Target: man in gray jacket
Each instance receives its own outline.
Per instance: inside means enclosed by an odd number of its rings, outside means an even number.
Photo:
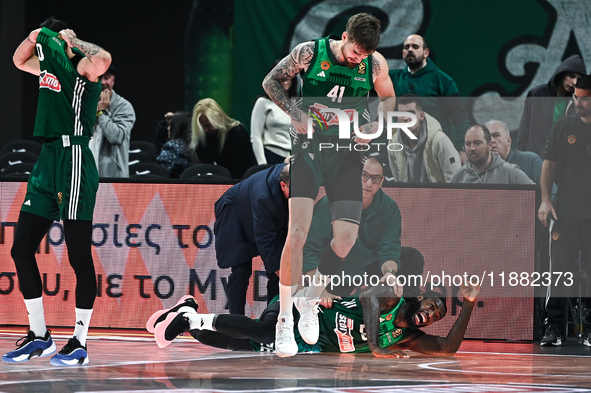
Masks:
[[[129,148],[131,131],[136,119],[134,110],[131,103],[116,93],[113,89],[115,78],[115,69],[111,66],[101,79],[103,88],[97,108],[97,117],[94,128],[94,134],[89,145],[94,155],[100,177],[129,177]]]
[[[412,140],[403,132],[394,131],[390,144],[394,148],[388,152],[390,168],[396,182],[419,182],[442,183],[449,182],[453,173],[461,167],[460,157],[451,140],[442,130],[440,123],[434,118],[422,110],[423,104],[421,98],[413,94],[406,94],[398,99],[398,111],[416,114],[417,122],[414,126],[408,128],[418,139]],[[409,122],[411,119],[402,116],[398,118],[398,122]]]
[[[451,176],[450,183],[473,183],[506,184],[535,184],[517,165],[508,163],[498,155],[492,153],[491,133],[484,125],[474,125],[469,128],[465,135],[465,149],[467,156],[467,162]]]

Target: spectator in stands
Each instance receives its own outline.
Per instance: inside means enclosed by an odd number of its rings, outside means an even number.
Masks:
[[[169,129],[171,120],[174,113],[172,112],[167,112],[161,120],[157,123],[157,127],[155,132],[154,143],[156,150],[156,155],[159,155],[164,145],[169,139]]]
[[[562,62],[550,79],[546,84],[539,85],[531,89],[527,95],[519,129],[517,148],[522,151],[532,151],[540,156],[542,155],[547,138],[554,123],[564,115],[574,113],[571,97],[574,91],[574,86],[579,78],[587,73],[585,64],[579,55],[573,55]]]
[[[129,148],[131,131],[136,119],[134,109],[131,103],[116,93],[113,89],[115,81],[115,69],[111,65],[101,79],[102,90],[97,108],[97,114],[93,136],[89,144],[95,158],[100,177],[129,177]]]
[[[192,133],[190,147],[193,153],[192,159],[196,163],[213,163],[227,168],[234,179],[240,179],[247,169],[256,163],[246,128],[237,120],[230,118],[223,110],[216,101],[210,98],[199,100],[193,109],[192,124]]]
[[[279,271],[281,255],[287,234],[289,186],[289,164],[278,164],[258,172],[227,190],[215,204],[215,212],[216,220],[214,226],[216,257],[220,268],[232,268],[228,281],[229,312],[233,314],[245,314],[246,297],[253,266],[252,258],[259,255],[263,261],[268,280],[267,287],[267,301],[270,302],[279,292]]]
[[[402,56],[407,65],[406,69],[397,69],[390,71],[390,76],[393,82],[396,93],[399,97],[410,92],[424,98],[424,105],[424,110],[441,123],[443,131],[449,136],[457,150],[462,150],[465,132],[469,125],[468,118],[459,97],[459,91],[455,82],[451,77],[439,69],[429,58],[430,51],[423,37],[413,33],[403,43]],[[428,97],[446,97],[437,99],[425,100]]]
[[[292,126],[290,117],[270,99],[266,93],[256,100],[253,109],[251,117],[251,141],[257,164],[275,164],[282,163],[289,155],[291,150],[290,129]],[[297,96],[297,85],[293,79],[287,79],[282,82],[283,88],[287,91],[289,98]],[[277,60],[273,67],[279,62]]]
[[[540,184],[540,178],[543,160],[535,153],[527,151],[511,150],[512,139],[507,124],[498,120],[490,120],[485,125],[489,130],[491,134],[491,151],[496,154],[500,155],[502,159],[509,163],[517,165],[529,178],[537,184]]]
[[[535,184],[517,165],[507,163],[498,155],[492,153],[491,149],[492,145],[491,138],[491,134],[487,127],[482,125],[473,125],[466,131],[465,140],[465,151],[467,155],[467,162],[453,174],[450,183],[472,183],[513,184]]]
[[[407,128],[419,139],[411,139],[403,131],[396,129],[390,144],[396,144],[396,149],[389,150],[388,154],[391,171],[395,181],[404,182],[420,182],[445,183],[449,181],[453,173],[461,167],[460,157],[449,137],[444,134],[438,121],[423,111],[423,100],[414,94],[406,94],[398,99],[398,111],[416,114],[417,122],[414,126]],[[411,118],[402,116],[398,118],[398,122],[410,122]]]
[[[191,161],[188,155],[188,143],[191,131],[191,112],[177,112],[171,117],[168,132],[169,139],[162,148],[161,152],[156,159],[156,162],[165,167],[170,173],[170,178],[179,178],[184,169],[191,165]]]

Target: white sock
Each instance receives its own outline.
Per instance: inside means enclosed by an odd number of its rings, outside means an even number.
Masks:
[[[317,268],[314,277],[310,281],[310,285],[305,293],[306,299],[315,299],[320,298],[320,296],[326,287],[326,281],[328,276],[321,274]]]
[[[179,309],[179,313],[184,312],[189,321],[190,327],[191,330],[195,329],[202,330],[206,330],[215,331],[213,324],[216,314],[200,314],[196,312],[193,308],[187,307],[183,307]],[[189,309],[191,310],[184,310]]]
[[[280,306],[279,317],[290,318],[293,320],[293,310],[292,312],[294,302],[293,295],[297,289],[297,285],[287,286],[279,283],[279,300]]]
[[[44,312],[43,301],[42,296],[38,298],[24,300],[28,314],[30,330],[34,332],[35,336],[40,337],[44,337],[46,333],[47,329],[44,316]]]
[[[86,346],[86,341],[88,333],[89,325],[91,317],[93,310],[91,309],[83,309],[75,308],[76,316],[76,322],[74,330],[74,336],[78,339],[82,346]]]

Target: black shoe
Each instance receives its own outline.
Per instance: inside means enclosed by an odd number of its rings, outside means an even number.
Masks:
[[[185,312],[178,313],[169,313],[167,318],[162,322],[157,325],[154,334],[157,345],[161,348],[168,346],[176,337],[190,330],[190,324],[187,316]]]
[[[540,345],[543,346],[550,344],[556,346],[561,346],[562,344],[562,338],[557,328],[553,326],[548,326],[542,339]]]
[[[55,366],[79,366],[88,364],[89,360],[87,351],[86,347],[82,346],[78,339],[75,337],[71,337],[68,342],[56,355],[51,358],[50,363]]]
[[[583,333],[583,345],[587,346],[591,346],[591,327],[586,327]]]
[[[185,306],[193,308],[196,312],[199,306],[193,296],[188,295],[181,298],[174,307],[164,310],[160,310],[154,313],[149,319],[146,324],[146,329],[151,333],[155,332],[156,325],[160,323],[165,320],[170,313],[176,313],[180,308]]]

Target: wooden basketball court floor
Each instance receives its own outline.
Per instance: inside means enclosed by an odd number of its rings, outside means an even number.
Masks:
[[[0,363],[0,392],[54,392],[58,393],[79,392],[165,392],[169,391],[190,392],[196,391],[221,392],[476,392],[591,392],[591,347],[585,347],[575,338],[569,338],[562,347],[540,347],[538,343],[514,343],[465,340],[457,354],[450,357],[433,357],[410,352],[409,359],[381,359],[368,354],[299,354],[295,357],[282,359],[273,354],[225,351],[208,347],[188,337],[181,337],[164,349],[159,349],[147,332],[107,331],[92,331],[88,342],[90,363],[82,367],[61,368],[50,366],[49,357],[35,359],[21,364]],[[0,353],[15,349],[14,342],[23,335],[23,328],[12,328],[0,328]],[[59,349],[67,342],[66,331],[53,330],[52,334]]]

